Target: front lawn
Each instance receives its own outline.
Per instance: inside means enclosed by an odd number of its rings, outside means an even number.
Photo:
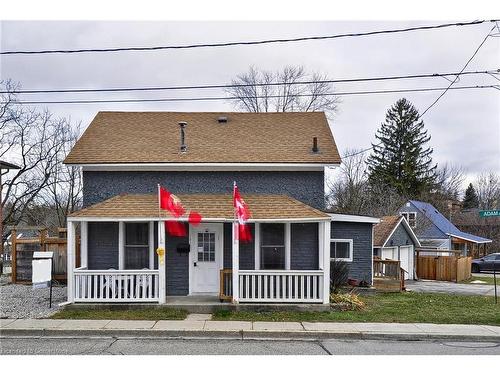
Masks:
[[[406,293],[388,293],[371,296],[361,297],[366,305],[365,310],[355,311],[303,312],[272,312],[218,311],[213,315],[214,320],[280,321],[327,321],[350,322],[393,322],[404,323],[417,322],[451,324],[479,324],[500,325],[500,304],[494,305],[494,297],[472,296],[464,296],[441,294],[404,292]]]
[[[139,309],[122,310],[98,309],[65,309],[57,312],[53,315],[49,319],[79,319],[102,320],[181,320],[185,319],[187,315],[187,311],[178,309],[166,308],[143,308]]]

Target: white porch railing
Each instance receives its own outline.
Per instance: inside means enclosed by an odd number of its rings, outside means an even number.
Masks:
[[[78,268],[74,270],[74,302],[159,302],[159,270],[88,270],[85,268]]]
[[[239,302],[286,302],[315,303],[323,301],[323,270],[302,271],[280,270],[259,270],[247,271],[239,270]]]

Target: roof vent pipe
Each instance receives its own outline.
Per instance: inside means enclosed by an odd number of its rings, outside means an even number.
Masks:
[[[218,122],[219,123],[226,123],[228,122],[228,118],[225,116],[220,116],[220,118],[219,116],[217,120]]]
[[[187,122],[179,122],[180,132],[181,141],[180,148],[180,152],[184,153],[185,152],[187,151],[187,146],[185,142],[185,127],[187,126]]]
[[[317,137],[313,137],[313,144],[312,151],[313,153],[317,153],[319,152],[318,141]]]

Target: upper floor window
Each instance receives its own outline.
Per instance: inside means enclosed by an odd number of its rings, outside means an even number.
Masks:
[[[412,229],[416,228],[416,221],[417,213],[415,212],[401,212],[400,215],[405,217],[405,218],[409,224],[409,225]]]

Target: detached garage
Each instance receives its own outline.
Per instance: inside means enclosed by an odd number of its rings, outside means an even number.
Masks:
[[[374,226],[374,236],[373,255],[383,260],[387,259],[400,261],[400,265],[405,271],[405,279],[414,279],[415,273],[415,266],[414,261],[415,247],[420,247],[420,244],[415,234],[404,217],[395,215],[382,217],[380,222]]]

